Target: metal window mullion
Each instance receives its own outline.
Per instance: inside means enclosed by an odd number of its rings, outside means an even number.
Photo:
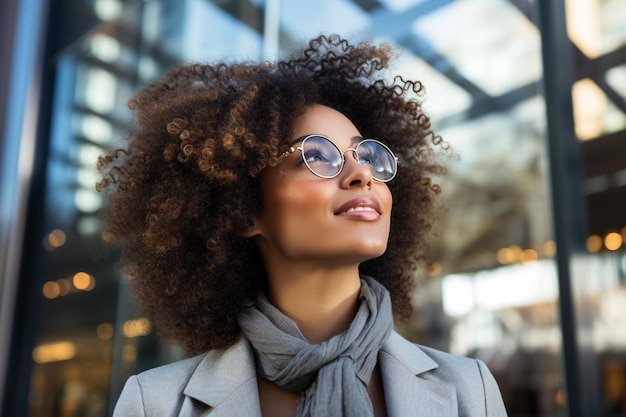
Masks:
[[[571,265],[574,255],[584,247],[586,224],[584,196],[581,191],[582,183],[580,147],[575,136],[571,91],[575,77],[572,47],[567,35],[564,1],[535,1],[541,34],[543,67],[544,74],[543,85],[546,107],[547,129],[547,144],[550,169],[550,181],[554,237],[557,247],[556,261],[558,270],[559,302],[559,312],[561,320],[563,380],[566,392],[566,415],[570,417],[591,417],[588,400],[581,384],[581,372],[575,303],[573,294]]]

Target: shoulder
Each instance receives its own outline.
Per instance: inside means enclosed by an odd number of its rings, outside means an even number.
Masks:
[[[399,361],[415,375],[423,374],[427,372],[432,373],[442,380],[450,380],[455,381],[467,379],[472,380],[476,378],[480,378],[484,367],[486,371],[486,366],[481,361],[465,357],[459,356],[411,342],[394,331],[390,336],[388,340],[383,346],[382,351],[390,355]]]
[[[421,345],[415,343],[415,346],[433,360],[438,366],[436,372],[444,379],[453,379],[455,380],[468,378],[471,379],[481,377],[481,368],[486,366],[482,361],[449,353]]]
[[[157,388],[163,384],[170,390],[176,389],[180,387],[184,388],[192,374],[207,354],[207,352],[196,356],[150,369],[140,373],[135,376],[140,384],[147,384],[153,389]],[[164,377],[167,376],[166,384],[164,384]]]
[[[487,377],[492,377],[491,373],[484,362],[480,360],[456,355],[435,349],[420,345],[416,345],[421,351],[436,362],[438,366],[434,371],[442,380],[446,380],[453,381],[457,384],[468,384],[474,386],[477,381],[483,380]]]
[[[445,393],[443,401],[455,397],[459,415],[470,416],[506,416],[506,412],[499,389],[495,380],[485,363],[479,360],[455,355],[410,342],[394,331],[381,350],[385,354],[382,364],[386,365],[390,377],[397,378],[401,377],[409,385],[413,378],[417,377],[417,381],[429,382],[425,385]]]
[[[117,402],[113,416],[121,417],[154,415],[154,407],[161,407],[166,404],[174,410],[180,409],[184,398],[183,392],[195,370],[206,355],[206,353],[197,356],[147,370],[131,377],[127,380],[123,390]]]
[[[129,378],[118,400],[113,416],[122,417],[201,415],[201,410],[220,404],[226,404],[230,395],[243,387],[253,392],[256,374],[253,351],[248,342],[244,338],[226,349],[215,349],[194,357],[148,370]]]
[[[479,408],[485,410],[487,416],[505,416],[506,412],[497,382],[484,362],[478,359],[459,356],[424,346],[415,345],[438,365],[427,378],[435,378],[447,383],[451,383],[455,386],[460,410],[465,409],[469,415],[474,415],[472,410]]]

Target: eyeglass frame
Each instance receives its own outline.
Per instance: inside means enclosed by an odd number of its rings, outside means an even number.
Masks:
[[[354,148],[348,148],[343,151],[328,137],[320,134],[308,134],[295,139],[290,143],[294,144],[300,142],[300,146],[296,147],[290,146],[288,150],[281,156],[280,160],[299,149],[302,155],[302,159],[308,170],[317,177],[325,179],[329,179],[337,177],[343,170],[345,166],[345,152],[352,151],[355,159],[359,164],[363,165],[359,159],[359,155],[357,151],[360,145],[365,142],[373,142],[383,147],[392,156],[394,163],[394,171],[392,176],[388,179],[382,180],[374,177],[374,170],[372,170],[372,177],[376,182],[386,183],[394,179],[397,174],[399,162],[398,158],[388,146],[379,140],[371,138],[361,138]],[[305,141],[312,137],[320,137],[326,140],[336,148],[341,157],[341,165],[337,173],[331,176],[322,175],[314,171],[312,167],[308,163],[304,155],[304,151],[302,145]]]

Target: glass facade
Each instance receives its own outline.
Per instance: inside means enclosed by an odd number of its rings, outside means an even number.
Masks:
[[[19,281],[13,320],[1,331],[11,337],[12,351],[3,359],[7,372],[2,396],[3,416],[108,416],[127,376],[184,356],[180,348],[160,344],[150,321],[133,308],[125,277],[115,271],[116,252],[101,242],[98,212],[106,202],[95,190],[97,156],[118,146],[130,116],[125,103],[139,88],[156,79],[177,62],[275,58],[321,33],[339,33],[349,38],[391,42],[402,54],[392,71],[423,82],[427,90],[424,104],[437,130],[456,154],[444,162],[449,173],[440,179],[442,204],[433,245],[438,262],[416,289],[414,316],[397,329],[412,341],[485,361],[498,381],[510,416],[625,416],[626,412],[626,104],[626,4],[620,0],[565,0],[557,10],[566,26],[559,28],[559,19],[547,18],[536,0],[323,0],[309,3],[292,0],[89,0],[75,1],[49,0],[44,52],[38,146],[31,185],[37,197],[30,196],[24,234],[15,234],[24,247],[20,272],[13,273],[2,264],[2,292]],[[572,188],[580,205],[571,220],[585,237],[564,243],[558,228],[560,191],[557,179]],[[554,106],[546,94],[556,89],[570,100],[570,112],[557,117],[573,134],[554,135]],[[571,51],[571,62],[555,62],[542,54],[547,38],[556,38]],[[582,175],[558,177],[551,168],[560,157],[575,162]],[[0,148],[3,164],[17,153],[5,132]],[[568,69],[560,82],[550,86],[549,75],[561,67]],[[567,143],[574,156],[554,154],[554,143]],[[1,196],[15,186],[2,181]],[[6,236],[0,258],[7,257]]]

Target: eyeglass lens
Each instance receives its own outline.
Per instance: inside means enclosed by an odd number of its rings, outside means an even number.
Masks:
[[[341,152],[334,143],[324,137],[316,135],[306,137],[301,145],[302,152],[304,161],[311,171],[317,175],[324,178],[331,178],[339,174],[343,166],[343,160]],[[375,140],[367,139],[360,142],[356,148],[357,161],[362,164],[367,164],[371,166],[373,178],[379,181],[388,181],[393,178],[396,172],[396,159],[389,149],[381,143]]]

